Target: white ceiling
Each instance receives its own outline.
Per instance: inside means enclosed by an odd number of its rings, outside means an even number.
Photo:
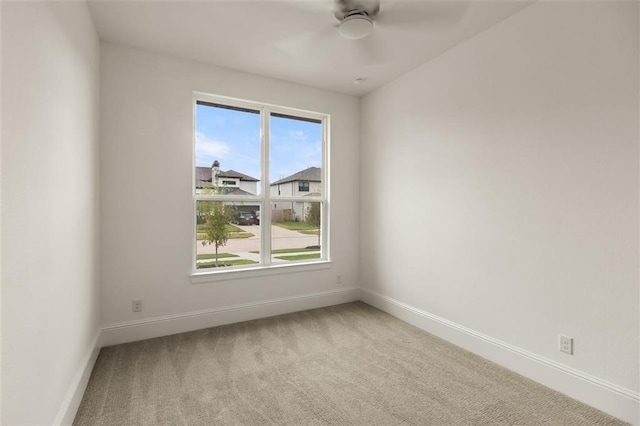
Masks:
[[[510,0],[494,1],[431,1],[423,0],[403,1],[381,0],[380,11],[372,34],[364,40],[347,40],[338,35],[332,0],[262,1],[215,0],[211,1],[131,1],[89,0],[88,4],[101,40],[117,43],[183,58],[353,95],[363,95],[388,82],[501,21],[527,6],[531,2]],[[366,79],[360,86],[353,83],[356,78]]]

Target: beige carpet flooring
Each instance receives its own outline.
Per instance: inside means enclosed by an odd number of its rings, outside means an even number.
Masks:
[[[524,378],[360,302],[357,302],[103,348],[99,356],[74,424],[79,425],[318,425],[328,424],[345,425],[619,425],[623,423],[601,412]]]

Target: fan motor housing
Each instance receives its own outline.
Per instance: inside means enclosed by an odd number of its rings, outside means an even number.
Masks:
[[[367,37],[371,32],[373,28],[373,22],[366,13],[351,13],[340,23],[338,31],[345,38],[355,40]]]
[[[374,19],[380,9],[380,5],[379,0],[336,0],[334,12],[335,17],[341,22],[348,17],[359,14],[365,14],[370,19]]]

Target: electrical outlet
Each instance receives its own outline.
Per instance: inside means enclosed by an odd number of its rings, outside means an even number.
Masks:
[[[342,275],[336,275],[336,284],[342,284],[343,282]]]
[[[135,312],[141,312],[142,310],[142,300],[133,300],[132,303],[132,311]]]
[[[561,335],[559,335],[559,350],[562,352],[572,355],[573,353],[573,338],[567,336]]]

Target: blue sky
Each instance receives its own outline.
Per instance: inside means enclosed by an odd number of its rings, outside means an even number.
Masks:
[[[196,165],[210,167],[215,159],[221,163],[221,171],[232,169],[261,180],[260,153],[260,114],[200,105],[196,105]],[[322,155],[321,148],[322,128],[321,124],[279,117],[271,117],[270,125],[271,129],[270,177],[271,182],[290,175],[311,166],[320,167]]]

